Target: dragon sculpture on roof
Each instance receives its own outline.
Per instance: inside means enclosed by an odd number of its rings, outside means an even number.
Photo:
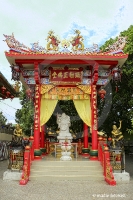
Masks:
[[[30,43],[31,47],[31,48],[28,47],[22,43],[15,39],[13,32],[12,35],[7,35],[3,34],[5,38],[3,41],[6,42],[10,50],[21,53],[31,52],[32,53],[53,53],[57,52],[68,53],[78,54],[93,53],[98,53],[102,52],[97,44],[93,43],[93,46],[85,48],[84,45],[83,41],[84,39],[79,30],[75,30],[75,36],[68,40],[67,39],[63,39],[62,41],[59,40],[57,36],[55,36],[54,31],[51,30],[48,32],[46,48],[39,45],[39,42]],[[127,37],[119,36],[118,36],[117,40],[111,45],[110,45],[105,49],[106,53],[112,54],[123,53],[123,50],[127,42]],[[59,46],[60,42],[63,49],[61,50],[59,50]],[[71,51],[69,48],[69,47],[71,43],[72,47]]]
[[[116,43],[115,41],[112,45],[109,45],[106,49],[107,51],[116,52],[120,52],[121,50],[121,53],[124,48],[127,42],[127,37],[119,36],[118,35],[117,41],[116,39]]]
[[[73,40],[70,40],[70,42],[72,45],[72,50],[75,51],[79,50],[82,51],[84,50],[84,43],[82,41],[84,40],[82,35],[79,33],[82,33],[78,30],[75,30],[75,32],[76,36],[71,39]]]
[[[58,47],[60,42],[57,37],[58,36],[55,36],[53,31],[49,31],[48,34],[48,36],[46,40],[47,40],[47,50],[50,51],[48,50],[58,51],[59,47]]]
[[[21,43],[17,40],[15,38],[13,32],[12,35],[7,35],[3,34],[5,38],[6,39],[2,41],[5,41],[10,49],[20,52],[23,51],[30,51],[30,48],[26,46],[22,43]]]

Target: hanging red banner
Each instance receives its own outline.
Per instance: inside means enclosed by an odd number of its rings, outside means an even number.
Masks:
[[[50,71],[50,82],[58,84],[75,84],[82,83],[83,69],[81,68],[78,69],[74,68],[75,69],[67,68],[61,69],[55,68],[51,68]]]

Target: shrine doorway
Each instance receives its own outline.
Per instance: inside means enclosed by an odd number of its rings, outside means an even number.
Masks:
[[[91,117],[92,111],[91,113],[90,92],[91,92],[90,87],[82,87],[82,91],[81,89],[77,87],[76,89],[72,87],[59,87],[49,88],[49,89],[42,85],[41,88],[41,94],[40,117],[40,124],[42,127],[45,123],[45,130],[47,135],[50,139],[50,141],[54,141],[57,142],[56,138],[58,134],[58,131],[56,123],[55,124],[54,131],[51,126],[47,128],[47,124],[50,124],[49,120],[50,120],[52,124],[52,117],[55,122],[56,120],[56,116],[57,112],[61,114],[63,112],[64,112],[71,117],[72,125],[70,129],[71,133],[73,137],[73,142],[78,142],[79,138],[82,144],[83,142],[83,146],[82,150],[85,155],[89,154],[88,139],[88,127],[90,131],[91,123]],[[76,125],[77,123],[77,126],[73,127],[74,123]],[[67,109],[66,106],[66,101],[67,103]],[[74,114],[72,113],[74,110]]]
[[[80,138],[83,143],[83,122],[79,115],[78,114],[76,109],[72,100],[65,101],[63,100],[59,100],[53,113],[49,120],[47,122],[45,126],[45,130],[46,138],[50,138],[48,139],[52,142],[56,141],[55,142],[59,141],[57,139],[59,132],[57,121],[57,113],[61,113],[60,114],[64,113],[70,116],[71,124],[70,129],[70,133],[71,133],[73,138],[72,142],[78,142]]]

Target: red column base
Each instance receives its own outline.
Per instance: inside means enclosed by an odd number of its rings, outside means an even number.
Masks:
[[[34,160],[41,160],[42,158],[42,156],[34,156]]]
[[[42,157],[44,157],[48,155],[46,153],[42,153]]]
[[[89,153],[82,153],[81,155],[85,158],[90,158],[90,157]]]
[[[90,156],[90,160],[94,160],[98,161],[98,157],[94,156]]]

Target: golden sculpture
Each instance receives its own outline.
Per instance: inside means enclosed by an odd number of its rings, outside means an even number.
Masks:
[[[79,34],[82,33],[78,30],[75,30],[75,32],[76,36],[72,38],[73,39],[69,42],[71,43],[73,47],[72,48],[73,51],[81,50],[82,52],[84,49],[84,43],[82,41],[84,40],[82,35]]]
[[[16,143],[20,143],[21,142],[23,138],[23,134],[22,129],[21,129],[19,124],[17,124],[15,129],[14,130],[13,135],[13,139]]]
[[[83,91],[83,92],[87,94],[91,94],[91,86],[89,85],[78,85],[77,87]]]
[[[61,41],[61,44],[63,48],[68,48],[70,46],[70,42],[67,40],[65,39]]]
[[[13,86],[16,92],[19,93],[20,91],[21,83],[18,81],[16,81],[14,86]]]
[[[116,125],[113,125],[113,129],[111,133],[112,133],[112,140],[113,146],[115,149],[116,145],[116,142],[121,141],[119,140],[123,139],[123,136],[121,130],[120,132],[122,121],[120,121],[120,125],[118,129]]]
[[[58,51],[59,46],[58,48],[58,46],[60,42],[54,34],[54,32],[53,31],[49,31],[48,33],[47,42],[47,48],[48,52],[50,50]]]
[[[45,93],[50,91],[48,90],[50,90],[56,86],[49,84],[50,85],[46,85],[42,84],[41,87],[41,94],[45,94]]]

